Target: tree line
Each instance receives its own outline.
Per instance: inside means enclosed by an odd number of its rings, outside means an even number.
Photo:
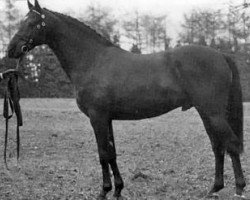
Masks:
[[[205,45],[222,50],[222,51],[237,52],[240,48],[246,44],[249,37],[250,31],[249,32],[250,24],[250,19],[246,11],[247,8],[242,8],[233,6],[229,4],[229,5],[222,10],[220,9],[214,10],[192,10],[192,12],[184,15],[184,22],[182,25],[182,31],[179,35],[180,43],[187,44],[196,44]]]
[[[168,15],[157,15],[140,13],[137,11],[129,13],[119,19],[115,18],[109,8],[98,6],[92,4],[87,7],[83,14],[78,14],[71,12],[66,14],[72,15],[85,23],[118,46],[126,45],[133,53],[140,53],[144,52],[149,53],[168,49],[177,46],[189,44],[195,44],[206,45],[224,51],[235,53],[242,50],[241,46],[246,43],[249,36],[250,19],[245,13],[243,9],[239,9],[229,4],[222,10],[219,9],[215,10],[210,9],[204,10],[195,9],[188,13],[184,14],[184,20],[182,24],[182,29],[179,35],[179,40],[171,44],[172,38],[167,34],[168,30],[167,24],[168,20]],[[22,69],[23,75],[20,81],[20,87],[22,96],[27,97],[71,97],[75,94],[68,78],[59,66],[59,62],[51,50],[46,46],[40,46],[31,51],[26,57]],[[21,13],[17,8],[13,0],[4,0],[4,6],[0,13],[0,57],[3,57],[4,51],[11,38],[18,28],[22,17]],[[0,70],[2,71],[6,68],[15,67],[15,62],[5,58],[0,59]],[[0,89],[3,90],[2,85]]]

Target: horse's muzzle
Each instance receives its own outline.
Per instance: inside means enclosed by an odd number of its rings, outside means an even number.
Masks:
[[[8,49],[8,57],[11,58],[15,57],[15,49],[13,47],[12,49]]]
[[[8,57],[11,58],[17,58],[21,57],[24,53],[23,53],[21,48],[21,51],[16,51],[16,48],[11,48],[13,49],[9,49],[8,52]]]

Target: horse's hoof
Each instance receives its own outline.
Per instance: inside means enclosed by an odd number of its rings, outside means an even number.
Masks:
[[[107,200],[107,198],[106,197],[102,195],[98,195],[97,199],[95,200]]]
[[[107,198],[105,197],[98,196],[96,200],[107,200]]]
[[[122,196],[113,196],[112,200],[126,200],[128,199]]]
[[[208,199],[219,199],[219,195],[216,193],[210,193],[205,197]]]
[[[249,198],[247,198],[243,195],[241,195],[235,194],[233,198],[233,200],[247,200]]]

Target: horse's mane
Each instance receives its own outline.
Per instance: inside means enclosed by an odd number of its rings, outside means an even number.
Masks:
[[[88,34],[94,35],[99,39],[104,42],[104,44],[108,45],[109,46],[117,46],[112,43],[114,42],[112,42],[107,38],[102,35],[95,30],[90,27],[90,26],[85,24],[84,22],[80,21],[79,20],[68,15],[67,15],[53,11],[52,11],[48,9],[44,8],[45,10],[50,12],[55,15],[61,17],[66,20],[68,20],[65,22],[69,22],[69,23],[74,25],[82,30],[84,30],[84,32],[88,31],[90,33]]]

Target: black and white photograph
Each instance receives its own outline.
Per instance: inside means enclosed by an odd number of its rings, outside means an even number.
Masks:
[[[0,0],[0,200],[207,200],[250,200],[250,19],[250,0],[56,0]]]

